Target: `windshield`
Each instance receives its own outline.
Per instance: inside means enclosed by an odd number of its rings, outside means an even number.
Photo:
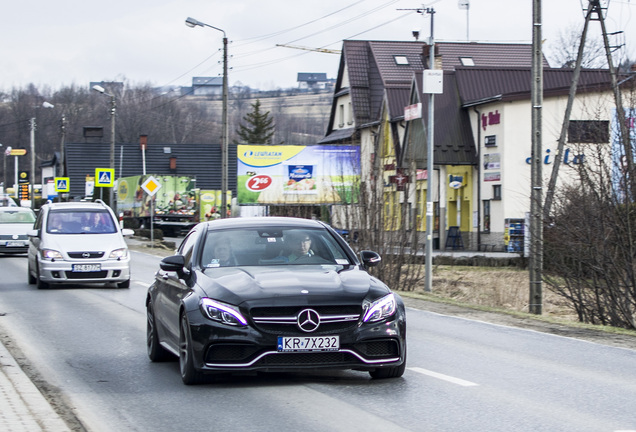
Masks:
[[[0,212],[0,223],[30,224],[33,224],[35,220],[35,214],[29,211],[9,210],[4,211]]]
[[[47,222],[46,232],[53,234],[104,234],[117,232],[116,226],[109,212],[105,211],[91,211],[87,210],[73,209],[74,210],[50,211]]]
[[[201,266],[207,268],[233,266],[261,266],[282,265],[327,264],[347,265],[351,263],[345,251],[330,233],[324,229],[303,229],[279,227],[277,228],[254,228],[218,231],[212,230],[208,232],[201,256]]]

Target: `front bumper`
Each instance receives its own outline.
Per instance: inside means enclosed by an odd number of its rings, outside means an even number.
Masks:
[[[130,279],[130,258],[116,260],[103,260],[99,261],[89,260],[63,261],[59,260],[51,261],[41,260],[39,263],[39,277],[43,282],[50,283],[63,283],[67,284],[82,283],[115,283],[124,282]],[[73,271],[73,264],[100,264],[100,271],[82,272]]]
[[[212,322],[202,317],[200,322],[195,316],[196,323],[190,322],[190,327],[193,344],[195,363],[201,371],[281,371],[311,369],[340,369],[373,370],[379,367],[391,367],[401,365],[405,359],[405,321],[402,314],[398,314],[393,320],[370,325],[366,324],[360,325],[356,322],[347,330],[334,333],[340,336],[340,349],[336,351],[310,352],[277,352],[278,335],[261,332],[251,325],[245,328],[230,327]],[[298,336],[308,336],[299,332]]]

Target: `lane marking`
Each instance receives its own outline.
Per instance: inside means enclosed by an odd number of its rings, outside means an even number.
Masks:
[[[407,368],[409,370],[432,377],[453,383],[454,384],[466,387],[478,386],[479,384],[468,381],[462,379],[439,373],[425,369],[417,367]]]

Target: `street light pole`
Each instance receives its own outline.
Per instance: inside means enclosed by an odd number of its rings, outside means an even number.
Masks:
[[[214,29],[223,33],[223,72],[222,117],[222,124],[221,173],[222,177],[221,182],[221,218],[227,217],[227,202],[228,180],[228,145],[229,141],[228,120],[228,56],[227,52],[228,40],[225,31],[221,29],[199,21],[193,18],[188,17],[185,22],[187,26],[193,28],[197,26],[208,27]]]
[[[98,85],[93,85],[92,89],[106,96],[110,97],[111,109],[110,108],[111,124],[110,150],[109,163],[109,167],[114,173],[115,165],[115,121],[116,105],[115,96],[107,93],[103,87]],[[114,201],[114,189],[115,188],[111,187],[109,193],[109,204],[114,211],[116,207]]]

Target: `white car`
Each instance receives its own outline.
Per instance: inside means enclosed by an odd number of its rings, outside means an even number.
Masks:
[[[32,230],[35,219],[35,214],[30,208],[26,208],[14,206],[0,206],[0,253],[9,254],[22,254],[27,252],[28,246],[28,242],[27,231]]]
[[[132,235],[135,231],[128,229],[120,229],[113,211],[101,201],[91,202],[48,203],[42,206],[32,230],[27,232],[29,237],[28,258],[28,284],[37,284],[39,289],[46,289],[52,284],[75,284],[114,283],[121,288],[128,288],[130,284],[130,258],[124,235]]]

